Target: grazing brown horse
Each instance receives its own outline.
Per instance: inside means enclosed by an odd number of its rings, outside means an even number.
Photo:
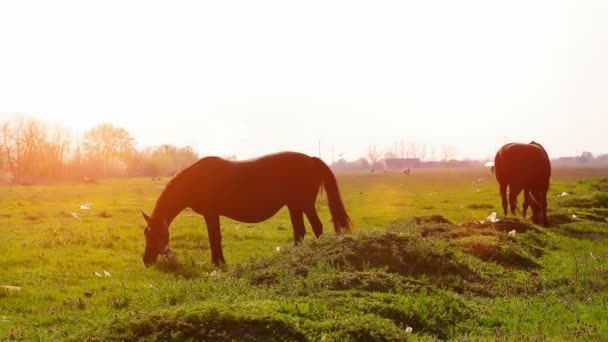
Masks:
[[[305,234],[304,213],[307,217],[317,238],[322,234],[323,226],[318,216],[315,206],[316,197],[322,186],[327,193],[329,207],[336,234],[351,232],[351,222],[342,202],[335,177],[330,169],[321,159],[294,152],[281,152],[246,161],[230,161],[215,157],[208,157],[201,159],[179,173],[168,183],[158,199],[151,216],[142,213],[148,225],[145,229],[146,245],[143,261],[146,267],[155,262],[158,255],[166,255],[169,251],[169,225],[183,209],[188,208],[203,216],[207,226],[212,260],[215,265],[225,263],[221,243],[220,215],[242,222],[257,223],[268,219],[277,213],[283,206],[287,206],[293,227],[295,244],[301,243]]]
[[[500,148],[495,157],[494,166],[494,172],[497,180],[500,186],[500,191],[504,213],[506,216],[508,209],[508,203],[511,207],[511,213],[515,216],[517,207],[517,196],[522,190],[524,191],[523,214],[525,218],[527,210],[531,200],[533,214],[532,219],[534,223],[547,226],[547,219],[546,215],[547,205],[547,195],[551,173],[551,169],[550,160],[544,148],[539,144],[534,141],[528,144],[518,143],[509,143]],[[507,204],[507,187],[509,190],[509,200]]]

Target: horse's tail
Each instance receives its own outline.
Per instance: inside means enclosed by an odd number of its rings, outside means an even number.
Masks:
[[[343,233],[350,233],[352,229],[352,223],[346,211],[338,189],[337,181],[331,169],[319,158],[313,157],[321,172],[322,178],[322,188],[325,188],[327,195],[329,207],[336,234],[339,235]]]

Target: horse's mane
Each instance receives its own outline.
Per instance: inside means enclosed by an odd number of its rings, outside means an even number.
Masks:
[[[161,192],[158,198],[152,213],[152,218],[162,214],[167,214],[167,211],[172,211],[171,205],[173,204],[177,204],[177,200],[180,196],[178,194],[183,191],[184,185],[184,181],[187,177],[187,172],[194,164],[184,169],[179,172],[172,178],[168,181],[164,188]],[[184,208],[176,208],[180,206],[178,205],[173,211],[180,210]]]

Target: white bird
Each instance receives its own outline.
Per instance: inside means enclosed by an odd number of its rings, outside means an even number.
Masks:
[[[111,275],[108,271],[104,270],[104,275],[107,277],[111,276]]]

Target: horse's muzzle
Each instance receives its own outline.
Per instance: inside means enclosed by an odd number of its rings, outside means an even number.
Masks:
[[[165,247],[161,248],[151,248],[149,247],[145,249],[145,252],[143,258],[143,262],[146,268],[147,268],[155,263],[159,255],[163,256],[167,256],[172,254],[173,253],[168,244]]]

